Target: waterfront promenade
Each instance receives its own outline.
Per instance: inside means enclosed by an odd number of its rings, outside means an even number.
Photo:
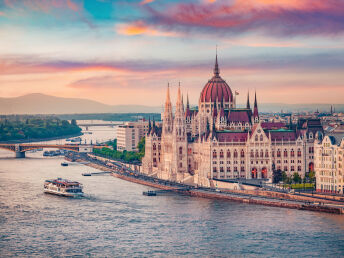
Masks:
[[[341,214],[344,214],[344,202],[339,200],[329,200],[322,198],[292,194],[281,193],[277,192],[261,190],[256,191],[240,190],[216,189],[212,188],[196,187],[151,177],[133,170],[118,162],[111,160],[102,158],[90,157],[85,154],[79,154],[79,161],[90,161],[85,165],[104,171],[112,172],[113,176],[124,180],[160,189],[170,190],[180,194],[187,195],[195,197],[215,199],[232,201],[250,204],[254,204],[292,209],[307,210],[322,212]],[[186,190],[180,190],[181,187],[188,189]],[[109,162],[114,165],[109,166]]]

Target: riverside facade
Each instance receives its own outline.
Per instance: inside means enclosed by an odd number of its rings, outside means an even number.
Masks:
[[[237,108],[236,103],[237,92],[233,92],[225,80],[221,78],[216,55],[215,65],[212,78],[208,81],[201,92],[197,108],[191,108],[188,99],[185,108],[180,86],[178,90],[175,112],[173,115],[169,87],[167,89],[164,111],[162,115],[162,126],[150,125],[146,138],[145,156],[143,160],[143,172],[149,175],[169,180],[198,185],[209,186],[210,179],[272,179],[272,173],[274,169],[280,169],[290,175],[297,173],[303,177],[308,172],[314,168],[314,139],[317,132],[322,132],[320,121],[316,119],[301,121],[296,125],[261,121],[259,115],[257,98],[255,92],[254,106],[252,110],[251,108],[248,94],[246,108]]]

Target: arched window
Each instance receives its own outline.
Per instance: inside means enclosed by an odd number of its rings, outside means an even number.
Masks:
[[[237,158],[238,156],[237,150],[234,150],[234,158]]]
[[[300,173],[301,169],[301,166],[298,166],[298,170]]]
[[[301,157],[301,149],[298,149],[297,154],[298,157]]]
[[[255,136],[255,141],[258,141],[258,135]]]
[[[260,141],[263,141],[263,135],[260,135]]]
[[[291,157],[294,157],[295,155],[293,148],[291,151]]]
[[[284,157],[288,157],[288,153],[286,149],[284,151]]]
[[[182,154],[183,150],[182,152],[182,147],[179,147],[179,154],[182,155]]]
[[[281,157],[281,152],[279,148],[277,151],[277,157]]]
[[[153,149],[155,152],[156,148],[156,144],[153,144]]]
[[[215,149],[213,152],[213,158],[217,158],[217,154]]]
[[[268,150],[266,150],[265,155],[265,157],[269,157],[269,153]]]
[[[223,158],[224,156],[223,150],[220,150],[220,158]]]
[[[230,158],[231,157],[231,153],[230,150],[227,150],[227,158]]]
[[[251,152],[250,156],[253,158],[254,156],[254,151],[252,149]]]
[[[244,150],[242,148],[241,153],[241,157],[244,158],[245,156]]]
[[[255,155],[257,159],[259,156],[258,150],[256,150],[256,154]]]

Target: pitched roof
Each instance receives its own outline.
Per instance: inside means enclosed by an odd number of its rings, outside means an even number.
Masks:
[[[281,129],[277,130],[273,130],[269,131],[271,136],[271,140],[274,141],[295,141],[297,139],[297,135],[295,131],[291,130],[288,130]]]
[[[281,128],[286,127],[286,124],[281,122],[262,122],[261,125],[263,129],[272,130],[280,129]]]
[[[219,142],[246,142],[247,138],[247,132],[218,132],[217,131],[216,136]]]
[[[228,121],[231,122],[239,122],[246,123],[246,122],[250,123],[251,121],[250,116],[251,118],[249,110],[245,109],[231,109],[228,115]]]

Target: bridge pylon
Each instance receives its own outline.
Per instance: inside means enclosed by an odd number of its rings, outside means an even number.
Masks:
[[[25,158],[25,151],[16,151],[15,154],[15,158]]]

